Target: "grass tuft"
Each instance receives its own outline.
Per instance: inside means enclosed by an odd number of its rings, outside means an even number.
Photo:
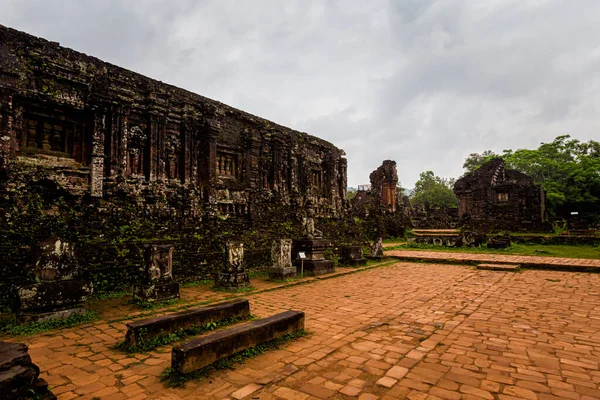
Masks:
[[[75,314],[63,319],[54,319],[26,324],[19,324],[13,319],[7,319],[0,322],[0,332],[12,336],[25,336],[44,332],[55,329],[59,329],[72,327],[81,324],[94,321],[98,319],[97,313],[89,311],[84,314]]]

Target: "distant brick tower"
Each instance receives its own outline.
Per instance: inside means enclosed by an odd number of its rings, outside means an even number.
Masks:
[[[384,160],[382,165],[370,174],[371,190],[371,194],[383,208],[391,212],[395,212],[397,208],[397,196],[396,191],[398,180],[396,162],[391,160]]]

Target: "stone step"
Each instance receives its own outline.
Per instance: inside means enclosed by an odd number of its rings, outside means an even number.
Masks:
[[[244,299],[235,299],[229,301],[164,315],[136,321],[127,324],[126,343],[130,346],[135,346],[139,344],[140,340],[147,340],[160,335],[166,335],[174,332],[180,329],[187,329],[193,326],[199,327],[211,322],[216,322],[232,318],[242,318],[250,316],[250,309],[248,300]]]
[[[514,272],[519,270],[520,266],[519,264],[479,264],[478,266],[477,264],[477,269],[482,270],[503,271],[510,271]]]
[[[413,229],[412,231],[413,233],[430,234],[459,234],[460,232],[459,230],[455,229]]]
[[[289,333],[293,333],[304,329],[305,314],[300,311],[287,311],[264,319],[218,331],[203,337],[196,338],[173,348],[172,353],[172,368],[179,373],[189,373],[203,368],[221,359],[255,346],[283,336]]]
[[[460,237],[459,233],[447,233],[449,232],[442,233],[422,232],[413,232],[413,236],[422,237]]]

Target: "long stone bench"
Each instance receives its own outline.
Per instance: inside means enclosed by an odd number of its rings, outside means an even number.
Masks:
[[[193,339],[188,342],[173,348],[172,353],[172,368],[181,373],[189,373],[205,367],[221,359],[255,346],[283,336],[289,333],[293,333],[304,329],[305,314],[300,311],[287,311],[282,313],[263,319],[246,324],[215,332],[206,336]]]
[[[165,315],[132,322],[127,324],[126,344],[133,347],[138,345],[141,340],[145,341],[163,334],[166,335],[175,332],[180,329],[187,329],[193,326],[199,327],[212,322],[216,322],[232,318],[242,318],[250,316],[250,309],[248,300],[244,299],[235,299],[233,300]]]

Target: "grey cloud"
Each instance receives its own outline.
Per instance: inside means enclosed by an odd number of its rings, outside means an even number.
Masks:
[[[368,174],[386,158],[396,159],[402,184],[411,188],[421,171],[431,169],[445,177],[461,175],[463,159],[470,153],[491,149],[499,152],[507,148],[533,147],[560,134],[570,133],[584,141],[597,136],[600,77],[600,48],[596,42],[599,35],[600,5],[596,0],[404,0],[400,1],[320,0],[258,0],[246,3],[235,0],[138,0],[134,1],[0,0],[0,23],[38,35],[86,53],[229,104],[299,130],[309,132],[345,148],[348,155],[350,186],[368,182]]]

